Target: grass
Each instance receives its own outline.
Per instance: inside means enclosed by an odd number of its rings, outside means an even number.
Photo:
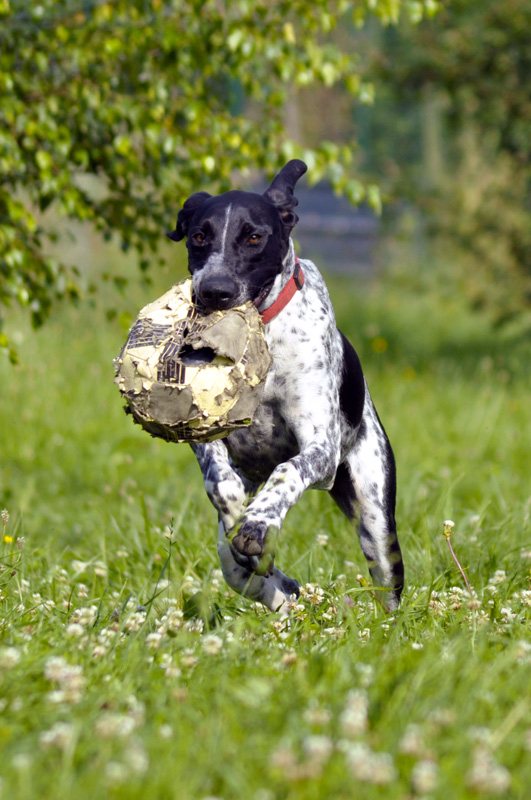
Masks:
[[[528,798],[531,781],[531,578],[529,377],[529,346],[495,334],[456,299],[416,294],[413,288],[397,283],[374,287],[338,279],[330,282],[340,324],[360,352],[372,393],[396,452],[399,474],[398,518],[408,585],[400,611],[386,618],[357,577],[368,575],[356,537],[325,493],[307,493],[289,514],[281,540],[277,563],[309,586],[294,609],[291,625],[226,590],[217,568],[215,514],[205,497],[198,468],[188,448],[152,440],[123,414],[110,363],[126,336],[119,320],[172,283],[166,274],[142,297],[137,289],[118,300],[118,315],[109,321],[100,305],[58,309],[51,323],[34,335],[13,315],[21,363],[1,366],[2,424],[0,504],[5,510],[0,557],[0,785],[9,799],[69,797],[285,800],[333,798]],[[452,542],[475,593],[468,595],[441,531],[447,518],[456,521]]]

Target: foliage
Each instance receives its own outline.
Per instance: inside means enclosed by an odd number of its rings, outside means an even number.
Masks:
[[[374,168],[386,170],[395,193],[408,196],[428,214],[432,231],[439,235],[439,245],[452,246],[461,268],[461,284],[475,305],[491,309],[501,322],[531,307],[531,94],[531,5],[525,0],[455,0],[446,4],[441,14],[414,27],[405,23],[396,31],[387,30],[373,54],[370,70],[381,98],[375,132]],[[388,133],[390,117],[395,121],[391,137]]]
[[[20,314],[15,328],[23,366],[0,365],[3,417],[13,422],[3,429],[0,504],[10,515],[0,526],[0,692],[3,796],[16,800],[50,797],[142,798],[292,800],[362,797],[367,800],[527,798],[531,781],[530,676],[531,585],[529,374],[529,344],[505,343],[455,297],[444,304],[409,290],[373,290],[347,281],[332,286],[339,321],[361,353],[371,391],[395,449],[399,474],[398,518],[407,574],[405,600],[398,614],[385,616],[356,577],[368,575],[356,535],[325,492],[308,492],[290,513],[279,545],[278,564],[310,587],[294,608],[292,626],[228,591],[218,572],[215,513],[205,495],[200,472],[188,447],[153,440],[124,416],[110,365],[125,333],[99,309],[61,307],[47,326],[33,334]],[[442,536],[443,520],[454,519],[453,545],[476,594],[468,596]],[[117,308],[137,307],[142,301],[129,285]]]
[[[235,173],[246,176],[251,169],[271,173],[293,155],[305,157],[314,181],[326,173],[335,187],[360,200],[364,188],[348,174],[352,148],[323,141],[315,151],[303,151],[283,133],[285,106],[292,87],[320,84],[330,87],[340,82],[354,98],[366,94],[357,62],[332,43],[329,34],[337,25],[362,24],[369,13],[385,22],[396,21],[402,10],[418,18],[425,7],[433,11],[434,0],[338,0],[334,1],[204,0],[85,2],[46,0],[30,6],[21,0],[1,0],[0,15],[0,304],[15,301],[30,308],[34,323],[41,324],[54,297],[78,295],[76,270],[50,256],[48,242],[57,236],[45,211],[92,223],[107,239],[118,234],[124,247],[138,250],[142,270],[154,259],[160,237],[185,197],[205,184],[226,191]]]

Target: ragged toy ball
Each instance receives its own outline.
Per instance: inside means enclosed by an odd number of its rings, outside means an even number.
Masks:
[[[271,361],[264,335],[260,314],[251,303],[227,310],[202,313],[192,302],[192,280],[187,279],[141,310],[118,357],[114,361],[116,374],[115,381],[126,401],[126,409],[143,428],[154,436],[176,442],[209,441],[227,435],[233,430],[250,424],[263,392],[264,384]]]

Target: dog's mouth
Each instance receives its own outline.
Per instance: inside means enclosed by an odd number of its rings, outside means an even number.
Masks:
[[[265,284],[260,290],[256,297],[252,301],[257,310],[267,297],[271,290],[274,282],[274,278]],[[203,313],[209,313],[216,309],[204,304],[195,292],[192,292],[192,303]],[[240,301],[234,305],[238,305],[244,301]]]
[[[274,280],[270,280],[272,281],[267,282],[253,301],[253,305],[258,309],[262,303],[268,295],[272,287]]]

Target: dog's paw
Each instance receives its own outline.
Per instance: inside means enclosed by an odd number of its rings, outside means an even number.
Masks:
[[[300,594],[300,583],[295,579],[290,578],[282,573],[281,572],[282,577],[281,582],[281,590],[285,593],[288,598],[295,596],[295,598],[299,598]]]
[[[230,543],[231,551],[236,562],[247,569],[260,575],[266,575],[271,574],[273,567],[275,548],[279,530],[273,526],[268,527],[265,522],[248,520],[243,523]]]

